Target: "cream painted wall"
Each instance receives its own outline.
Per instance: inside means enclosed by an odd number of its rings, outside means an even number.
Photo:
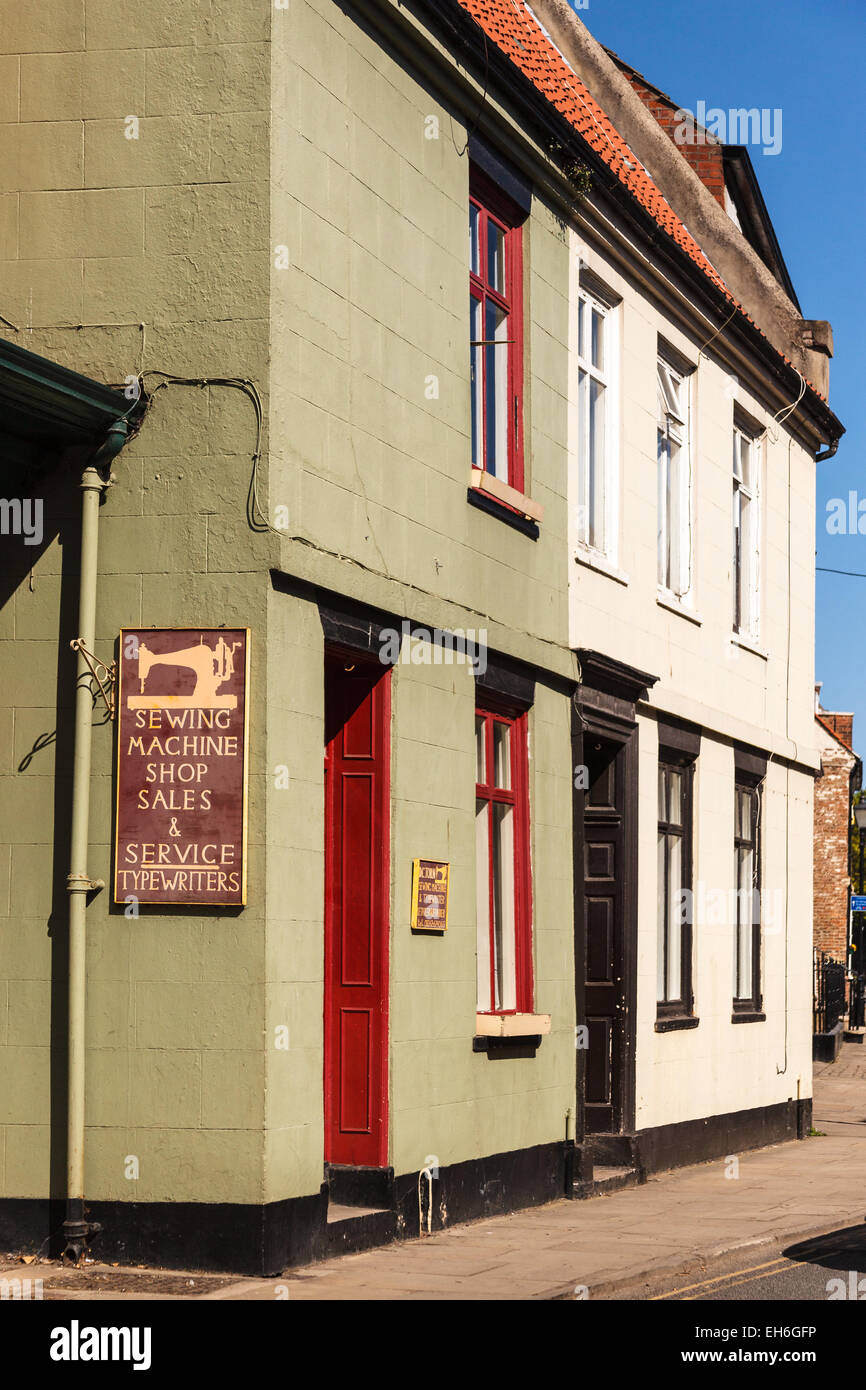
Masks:
[[[636,1103],[637,1129],[785,1102],[811,1095],[811,852],[803,854],[802,846],[811,847],[812,777],[771,762],[764,787],[762,811],[762,981],[764,1022],[733,1024],[731,1019],[735,901],[733,897],[734,758],[732,745],[704,735],[696,768],[694,802],[694,882],[693,973],[697,1029],[656,1033],[657,841],[656,778],[658,743],[655,720],[644,715],[639,721],[640,756],[638,965]]]
[[[699,354],[703,339],[690,335],[595,248],[573,233],[571,278],[574,292],[579,258],[620,301],[616,307],[619,459],[618,558],[613,574],[577,561],[576,508],[570,508],[570,641],[597,650],[659,677],[640,718],[637,1058],[637,1128],[771,1104],[811,1094],[811,866],[814,739],[812,658],[814,631],[814,460],[781,426],[763,440],[760,509],[760,631],[755,650],[733,641],[731,467],[734,402],[763,429],[773,427],[768,408],[713,357]],[[657,730],[647,706],[692,720],[705,728],[695,778],[694,871],[697,918],[694,929],[695,1030],[655,1032],[657,935]],[[656,556],[656,359],[661,335],[694,367],[690,396],[693,544],[692,590],[680,613],[658,603]],[[770,762],[763,798],[763,1023],[732,1025],[734,738],[798,761],[797,769]],[[576,400],[569,403],[570,496],[577,498]],[[572,356],[577,342],[572,312]]]
[[[772,426],[772,412],[712,356],[698,353],[705,338],[687,337],[674,321],[575,232],[571,235],[572,283],[578,256],[618,297],[619,463],[618,578],[570,559],[569,631],[571,645],[595,648],[659,677],[649,699],[654,706],[817,767],[813,730],[814,568],[814,461],[805,448],[781,426]],[[657,602],[656,543],[656,361],[658,336],[666,338],[695,369],[691,378],[691,461],[693,484],[693,589],[682,615]],[[759,653],[733,641],[731,469],[734,402],[762,429],[773,427],[763,442],[760,551],[761,599]],[[570,496],[577,496],[576,383],[576,321],[572,308],[569,422]],[[577,553],[576,512],[569,508],[569,550],[572,557]]]

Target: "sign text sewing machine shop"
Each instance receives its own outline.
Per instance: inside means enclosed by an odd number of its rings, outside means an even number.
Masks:
[[[241,905],[246,902],[246,856],[247,716],[249,673],[249,629],[122,629],[120,636],[118,692],[118,754],[114,897],[116,902]]]

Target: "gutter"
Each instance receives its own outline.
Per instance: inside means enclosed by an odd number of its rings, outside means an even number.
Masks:
[[[834,457],[839,447],[840,438],[835,438],[827,449],[815,455],[815,462],[819,463]]]

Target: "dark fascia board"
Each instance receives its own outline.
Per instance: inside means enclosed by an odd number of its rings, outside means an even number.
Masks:
[[[122,392],[86,377],[4,339],[0,339],[0,434],[56,448],[100,442],[117,419],[131,420],[144,409],[142,401],[130,402]]]
[[[801,377],[792,364],[787,363],[758,326],[739,313],[729,323],[731,308],[729,299],[615,177],[611,169],[523,73],[490,41],[458,0],[411,0],[411,9],[423,16],[425,25],[445,43],[453,45],[488,91],[495,86],[501,97],[531,121],[533,130],[551,136],[585,165],[627,222],[648,242],[653,261],[686,280],[695,292],[695,306],[710,317],[716,314],[727,335],[735,339],[763,365],[789,400],[800,392]],[[845,428],[818,393],[811,390],[800,404],[823,441],[836,442],[845,434]],[[385,8],[386,0],[355,0],[364,13]],[[474,120],[478,130],[486,130],[481,109]],[[392,23],[395,13],[388,3]]]
[[[590,649],[578,648],[577,653],[581,671],[581,685],[634,703],[647,698],[649,689],[658,681],[658,677],[631,667],[615,659]]]
[[[743,233],[799,311],[802,311],[773,227],[747,147],[742,146],[724,145],[722,149],[725,183],[737,209]]]
[[[660,711],[657,716],[658,737],[660,753],[663,751],[688,761],[696,760],[699,755],[702,737],[701,727]]]
[[[765,751],[742,744],[734,743],[735,774],[738,779],[751,780],[756,782],[764,779],[767,773],[768,761],[768,756]]]

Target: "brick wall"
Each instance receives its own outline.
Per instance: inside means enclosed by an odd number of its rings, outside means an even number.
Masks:
[[[840,736],[850,739],[852,731],[852,715],[832,715],[821,710],[821,723],[816,721],[816,729],[820,739],[823,775],[816,779],[814,806],[814,940],[816,947],[844,960],[847,942],[848,890],[849,884],[848,857],[850,774],[856,760],[823,726],[836,727]]]
[[[697,136],[703,135],[707,143],[693,143],[681,144],[675,140],[676,129],[683,123],[675,117],[679,109],[674,103],[641,81],[637,74],[625,70],[625,75],[635,91],[661,127],[669,136],[698,176],[720,204],[725,207],[725,190],[722,146],[698,127],[695,132]]]
[[[853,714],[847,713],[832,713],[821,710],[821,719],[825,725],[829,726],[839,739],[851,747],[853,743]]]

